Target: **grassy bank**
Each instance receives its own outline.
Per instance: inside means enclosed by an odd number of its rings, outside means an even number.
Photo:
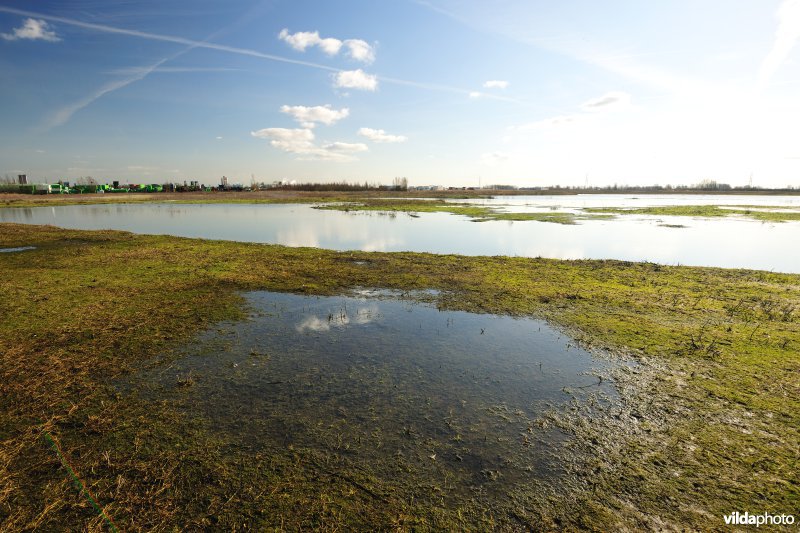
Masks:
[[[0,207],[35,207],[69,205],[87,205],[117,203],[164,202],[187,204],[213,204],[217,203],[254,204],[305,203],[350,202],[365,199],[400,198],[446,198],[451,199],[484,198],[489,197],[489,193],[474,191],[413,191],[405,192],[383,191],[292,191],[272,190],[274,191],[210,192],[161,193],[146,193],[63,195],[54,194],[48,195],[0,194]]]
[[[717,217],[740,216],[761,221],[774,222],[800,221],[800,212],[785,211],[782,207],[763,206],[759,208],[755,206],[734,206],[698,205],[675,205],[673,206],[661,206],[638,208],[620,208],[616,207],[588,208],[583,209],[589,213],[628,215],[686,216],[693,217]],[[759,209],[770,209],[769,211]]]
[[[641,263],[387,253],[338,252],[310,249],[5,224],[0,225],[0,247],[36,246],[36,250],[0,256],[0,529],[101,529],[109,526],[79,491],[46,436],[58,444],[65,460],[109,517],[123,530],[186,529],[407,527],[537,529],[586,528],[598,529],[722,528],[722,515],[738,510],[797,513],[800,496],[797,474],[800,433],[800,276],[753,271],[663,266]],[[143,366],[162,364],[189,339],[215,322],[243,318],[240,291],[261,289],[309,294],[338,294],[357,287],[440,290],[437,304],[448,309],[543,317],[568,330],[584,344],[636,357],[642,365],[618,377],[624,404],[599,420],[553,414],[540,422],[559,425],[574,434],[563,490],[512,501],[504,509],[485,509],[477,502],[453,509],[426,493],[413,500],[394,497],[391,484],[358,471],[347,471],[338,453],[322,455],[300,448],[253,453],[231,447],[224,437],[210,431],[202,420],[163,403],[120,392],[113,383]]]

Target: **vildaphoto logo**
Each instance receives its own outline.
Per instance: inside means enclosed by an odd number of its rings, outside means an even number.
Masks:
[[[768,513],[754,514],[747,512],[741,513],[737,511],[723,517],[726,525],[754,525],[757,527],[764,525],[793,525],[795,522],[795,516],[788,514],[778,514],[772,515]]]

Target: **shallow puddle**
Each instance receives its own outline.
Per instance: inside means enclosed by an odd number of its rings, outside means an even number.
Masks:
[[[32,246],[24,246],[24,247],[2,248],[0,248],[0,253],[13,253],[36,249]]]
[[[590,417],[595,409],[616,402],[617,395],[608,374],[614,364],[592,356],[542,321],[462,312],[440,311],[430,304],[410,302],[384,292],[357,297],[310,297],[258,291],[245,296],[254,313],[248,321],[222,325],[199,336],[182,357],[168,365],[157,366],[135,377],[136,389],[149,399],[171,401],[247,452],[305,449],[337,457],[338,464],[360,469],[386,491],[401,497],[434,497],[446,502],[496,498],[533,490],[559,478],[560,454],[569,438],[546,421],[548,411]]]

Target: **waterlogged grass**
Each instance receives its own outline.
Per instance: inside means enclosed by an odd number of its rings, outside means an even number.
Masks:
[[[347,212],[367,212],[396,213],[400,212],[412,214],[437,212],[442,213],[448,213],[470,217],[476,222],[483,222],[496,220],[515,221],[533,221],[548,222],[569,225],[575,224],[580,220],[604,218],[612,218],[614,215],[576,214],[568,212],[505,212],[487,207],[471,204],[447,202],[439,200],[381,199],[368,199],[355,202],[339,203],[327,203],[316,206],[317,209],[330,210],[337,210]]]
[[[270,193],[199,192],[195,193],[144,193],[45,195],[0,194],[0,207],[26,208],[52,206],[112,204],[164,203],[193,204],[273,204],[339,202],[351,200],[352,196],[347,193],[314,193],[296,192],[286,193],[282,192]]]
[[[714,205],[660,206],[637,208],[613,207],[584,208],[579,213],[555,211],[545,212],[505,212],[493,208],[464,203],[446,202],[444,198],[452,200],[472,198],[486,198],[485,194],[478,191],[423,191],[401,192],[386,191],[324,192],[299,191],[215,192],[189,193],[138,193],[116,194],[54,195],[0,194],[0,207],[18,207],[23,208],[64,205],[82,205],[130,203],[225,204],[285,204],[289,203],[316,204],[316,208],[349,212],[354,211],[370,211],[386,213],[409,213],[444,212],[469,217],[478,222],[497,220],[514,221],[536,221],[572,225],[584,220],[613,219],[618,215],[684,216],[717,218],[735,215],[767,222],[800,221],[800,213],[787,206],[764,206],[746,205],[718,206]],[[440,198],[431,201],[430,197]]]
[[[269,190],[265,191],[218,192],[148,193],[64,194],[38,195],[0,193],[0,207],[20,207],[24,208],[65,205],[83,205],[152,202],[163,202],[185,204],[217,204],[222,203],[257,204],[349,202],[365,199],[400,198],[407,199],[415,197],[439,197],[453,199],[480,198],[491,197],[480,191],[360,191],[345,192],[341,191],[293,191]]]
[[[364,199],[356,201],[343,203],[339,202],[322,204],[314,207],[323,210],[335,210],[347,212],[376,211],[390,213],[449,213],[478,218],[485,216],[491,212],[489,208],[467,204],[450,203],[439,200],[384,199]]]
[[[559,212],[555,211],[549,212],[505,212],[493,211],[484,216],[474,219],[479,222],[494,220],[519,221],[535,221],[556,223],[566,225],[573,225],[583,220],[613,219],[615,215],[607,214],[577,214],[569,212]]]
[[[756,271],[664,266],[642,263],[391,253],[336,252],[312,249],[4,224],[0,226],[0,247],[33,246],[37,249],[0,256],[0,530],[102,529],[104,520],[75,486],[44,434],[50,434],[74,472],[104,512],[123,530],[218,529],[388,529],[392,528],[479,529],[722,529],[722,516],[736,510],[797,513],[800,491],[797,478],[800,420],[800,276]],[[444,505],[437,490],[449,481],[433,477],[419,487],[405,487],[406,479],[380,480],[367,465],[353,465],[345,451],[284,446],[248,452],[210,429],[205,419],[118,389],[112,384],[144,366],[168,365],[189,339],[218,321],[244,318],[241,291],[266,290],[325,295],[340,294],[357,287],[378,287],[407,291],[435,289],[431,296],[441,308],[546,318],[570,332],[584,344],[634,356],[641,364],[616,376],[623,402],[600,417],[587,417],[582,410],[549,413],[536,423],[559,427],[571,435],[567,447],[554,450],[565,466],[563,485],[558,491],[510,494],[506,506],[488,509],[477,500],[455,507]],[[192,376],[182,376],[181,386],[192,387]]]
[[[734,206],[698,205],[677,205],[673,206],[658,206],[639,208],[604,207],[594,208],[583,208],[587,213],[596,213],[626,215],[688,216],[693,217],[724,217],[736,215],[761,221],[774,222],[800,221],[800,212],[785,211],[778,208],[763,206],[759,208],[755,206]]]

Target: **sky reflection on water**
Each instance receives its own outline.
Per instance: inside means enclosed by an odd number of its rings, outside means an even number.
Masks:
[[[203,205],[157,204],[103,205],[0,209],[0,222],[48,224],[75,229],[115,229],[140,233],[317,247],[338,250],[387,251],[409,251],[469,255],[500,255],[573,259],[609,259],[792,272],[800,272],[800,256],[790,246],[800,238],[800,222],[769,223],[731,217],[714,219],[629,215],[612,220],[588,220],[576,225],[562,225],[532,221],[514,222],[505,221],[473,222],[469,218],[443,213],[423,213],[417,218],[401,213],[392,216],[373,212],[343,212],[313,209],[308,205],[207,204]],[[717,197],[638,197],[562,197],[518,197],[494,199],[489,203],[515,211],[548,209],[555,206],[562,211],[584,206],[627,206],[662,205],[667,201],[684,204],[721,203]],[[800,207],[798,197],[720,197],[728,204],[777,205]]]

